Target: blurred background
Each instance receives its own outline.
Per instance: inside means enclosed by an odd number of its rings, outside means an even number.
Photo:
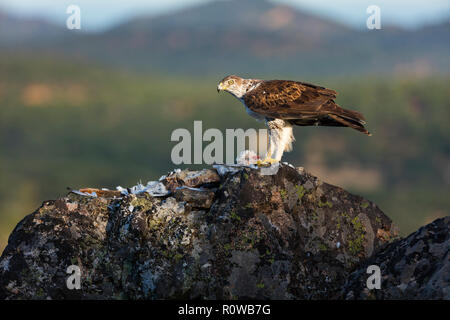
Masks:
[[[232,74],[253,78],[302,80],[333,88],[339,92],[337,101],[341,106],[363,112],[373,136],[369,138],[350,129],[336,128],[297,127],[293,130],[297,140],[293,152],[285,154],[285,160],[297,166],[302,166],[325,181],[340,186],[373,201],[397,223],[403,236],[434,219],[450,213],[450,1],[382,0],[378,1],[226,0],[103,1],[0,0],[0,253],[6,245],[8,236],[20,219],[32,212],[44,201],[65,195],[67,188],[129,186],[155,179],[176,167],[170,160],[170,151],[176,143],[169,140],[175,128],[188,128],[192,133],[194,120],[203,120],[203,128],[265,128],[246,114],[241,104],[229,95],[217,94],[216,85],[225,75]],[[67,8],[72,3],[81,8],[81,30],[69,30],[66,26]],[[381,8],[381,30],[368,30],[366,8],[374,3]]]

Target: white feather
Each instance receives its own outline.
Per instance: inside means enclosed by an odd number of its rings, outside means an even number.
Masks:
[[[280,119],[276,119],[271,121],[267,121],[269,129],[269,146],[266,158],[272,158],[278,161],[280,161],[283,155],[284,151],[292,151],[292,144],[295,139],[293,135],[293,130],[292,125]]]

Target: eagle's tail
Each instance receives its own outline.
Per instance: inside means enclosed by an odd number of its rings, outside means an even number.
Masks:
[[[328,113],[328,116],[335,121],[343,125],[354,129],[368,135],[369,136],[371,136],[371,133],[366,130],[364,126],[365,122],[363,116],[359,113],[355,111],[346,110],[344,109],[340,109],[345,112],[341,112],[338,114]]]

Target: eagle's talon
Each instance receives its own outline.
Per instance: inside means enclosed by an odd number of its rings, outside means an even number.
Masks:
[[[279,162],[278,160],[271,158],[267,158],[263,160],[257,160],[256,164],[260,167],[268,167],[275,163]]]

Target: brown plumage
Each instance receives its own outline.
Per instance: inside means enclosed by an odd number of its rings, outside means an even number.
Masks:
[[[369,135],[371,134],[364,128],[365,120],[362,114],[358,112],[344,109],[337,105],[334,100],[337,94],[336,91],[315,85],[307,83],[293,81],[275,80],[263,81],[254,89],[247,93],[242,97],[245,104],[250,110],[266,117],[278,119],[286,120],[295,125],[304,126],[318,125],[319,126],[330,126],[349,127]]]

